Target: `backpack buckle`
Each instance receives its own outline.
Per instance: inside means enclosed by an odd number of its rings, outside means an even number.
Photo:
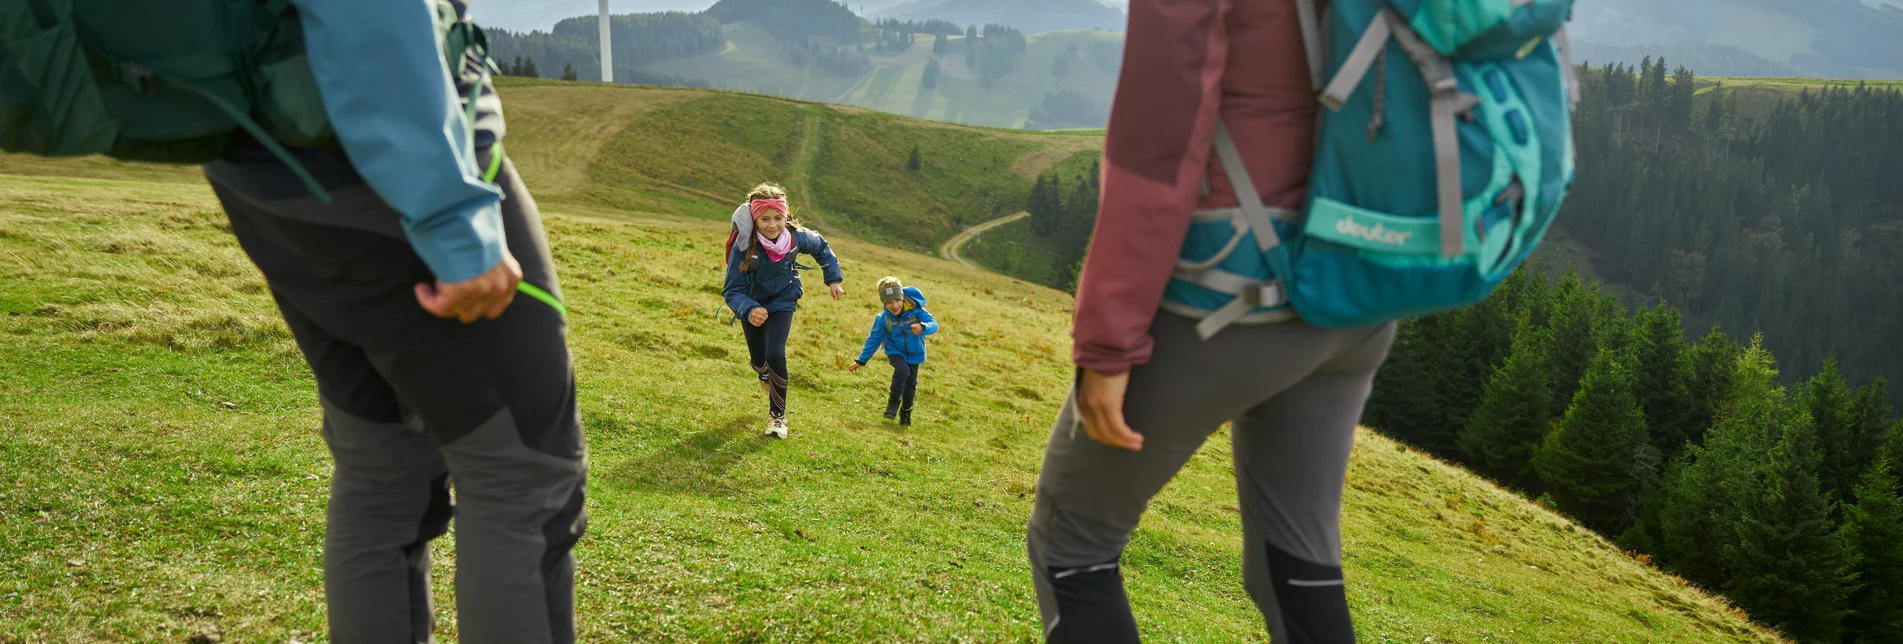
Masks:
[[[1276,279],[1259,284],[1253,291],[1253,297],[1255,301],[1251,302],[1252,307],[1271,306],[1279,305],[1285,300],[1282,280]]]

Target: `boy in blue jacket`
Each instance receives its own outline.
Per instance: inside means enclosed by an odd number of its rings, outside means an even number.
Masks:
[[[910,426],[919,373],[926,358],[925,336],[936,333],[939,327],[932,315],[924,309],[926,299],[918,288],[903,286],[896,277],[888,276],[878,281],[878,291],[885,308],[875,318],[861,354],[847,370],[854,372],[866,365],[876,348],[883,347],[893,371],[888,402],[884,417],[891,420],[897,414],[901,426]]]

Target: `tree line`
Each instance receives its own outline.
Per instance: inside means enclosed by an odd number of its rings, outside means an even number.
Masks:
[[[1069,88],[1063,88],[1046,94],[1040,103],[1031,107],[1025,129],[1051,129],[1073,127],[1102,127],[1107,119],[1107,113],[1096,102]]]
[[[1668,73],[1665,60],[1646,60],[1637,70],[1613,64],[1583,70],[1584,100],[1576,117],[1579,176],[1556,227],[1596,251],[1594,266],[1601,277],[1634,293],[1627,301],[1659,296],[1682,308],[1689,329],[1719,325],[1744,332],[1762,330],[1768,346],[1799,373],[1817,372],[1833,350],[1845,375],[1903,379],[1903,344],[1894,341],[1903,329],[1903,180],[1903,92],[1857,86],[1809,90],[1754,109],[1722,86],[1696,97],[1696,77],[1681,66]],[[1889,402],[1903,402],[1893,391]]]
[[[844,4],[828,0],[722,0],[706,10],[705,15],[722,23],[751,22],[771,27],[778,36],[826,37],[842,43],[861,43],[863,20]]]
[[[702,15],[671,12],[656,14],[627,14],[611,16],[610,23],[613,60],[618,70],[622,65],[639,66],[718,51],[728,43],[720,23]],[[538,61],[540,66],[550,69],[572,66],[578,70],[586,69],[599,70],[599,37],[597,16],[564,19],[555,25],[553,32],[534,31],[523,33],[500,29],[487,29],[494,58],[499,61],[512,60],[518,57]]]
[[[911,34],[959,35],[965,32],[965,28],[949,21],[938,19],[929,19],[920,21],[889,19],[881,19],[872,23],[872,27],[884,31]]]
[[[979,87],[988,89],[994,86],[998,80],[1013,72],[1028,47],[1024,34],[1016,29],[994,24],[986,24],[981,31],[975,26],[967,27],[966,37],[963,41],[967,65],[977,76]]]
[[[1561,512],[1666,570],[1725,595],[1753,617],[1802,642],[1890,642],[1903,633],[1903,491],[1896,479],[1903,466],[1903,422],[1896,421],[1881,377],[1853,386],[1828,357],[1812,376],[1789,387],[1779,384],[1782,367],[1761,333],[1740,344],[1714,326],[1695,343],[1686,339],[1679,310],[1662,301],[1630,312],[1597,282],[1588,283],[1571,270],[1552,285],[1544,265],[1517,270],[1487,301],[1464,310],[1403,321],[1387,362],[1379,372],[1362,422],[1412,445],[1465,466]]]
[[[785,47],[785,55],[788,61],[797,66],[813,65],[825,71],[844,76],[858,76],[870,70],[871,65],[869,56],[861,51],[853,48],[828,46],[802,36],[787,43]]]
[[[1033,233],[1056,240],[1053,257],[1052,287],[1073,292],[1082,261],[1087,253],[1091,234],[1096,224],[1099,202],[1101,161],[1094,161],[1087,173],[1076,177],[1067,197],[1060,172],[1054,169],[1038,176],[1027,198],[1026,207]]]

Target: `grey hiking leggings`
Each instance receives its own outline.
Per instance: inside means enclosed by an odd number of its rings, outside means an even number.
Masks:
[[[432,317],[416,302],[411,285],[434,277],[402,237],[318,221],[395,221],[397,215],[364,185],[331,190],[336,202],[326,207],[308,198],[264,198],[265,187],[214,183],[237,240],[261,271],[315,378],[323,413],[323,435],[336,464],[328,499],[323,558],[329,641],[340,643],[433,642],[430,543],[455,523],[457,626],[461,643],[557,644],[575,641],[573,547],[585,532],[585,451],[563,318],[550,306],[520,294],[500,318],[468,324]],[[497,179],[506,193],[501,210],[508,244],[527,281],[561,296],[534,202],[507,160]]]
[[[1055,423],[1039,478],[1026,540],[1047,641],[1107,643],[1138,642],[1118,566],[1122,552],[1148,503],[1223,422],[1234,420],[1231,434],[1243,540],[1243,580],[1276,644],[1354,641],[1341,576],[1339,517],[1344,479],[1356,424],[1394,336],[1394,324],[1351,330],[1320,329],[1298,321],[1229,327],[1204,343],[1187,317],[1159,311],[1151,330],[1155,348],[1150,362],[1132,369],[1124,406],[1127,424],[1145,437],[1140,453],[1107,446],[1089,439],[1075,411],[1075,391]]]

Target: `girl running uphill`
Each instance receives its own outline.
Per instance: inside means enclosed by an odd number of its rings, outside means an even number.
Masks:
[[[723,296],[737,319],[744,320],[743,330],[749,348],[750,362],[768,396],[770,416],[767,435],[785,439],[789,431],[785,420],[788,378],[786,347],[793,316],[804,290],[796,270],[808,268],[794,263],[798,252],[817,257],[832,298],[837,301],[843,294],[840,266],[824,238],[815,232],[800,229],[791,217],[784,189],[768,182],[753,189],[745,206],[735,212],[735,228],[727,243],[727,267]]]
[[[865,365],[876,349],[882,347],[893,369],[889,398],[884,418],[891,419],[898,415],[901,426],[910,426],[919,373],[926,358],[924,337],[938,331],[938,325],[932,315],[924,309],[926,299],[918,288],[903,286],[896,277],[888,276],[878,281],[878,291],[885,309],[876,316],[861,354],[847,370],[854,372]]]

